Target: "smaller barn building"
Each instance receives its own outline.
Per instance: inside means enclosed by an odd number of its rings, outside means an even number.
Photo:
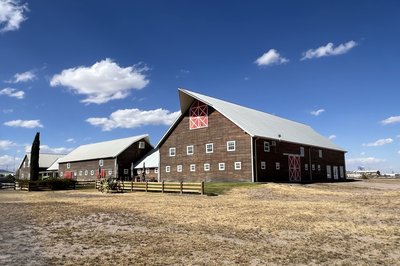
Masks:
[[[39,176],[43,176],[51,165],[60,158],[64,157],[66,155],[64,154],[56,154],[40,153],[39,156]],[[17,178],[22,179],[29,180],[30,178],[30,164],[31,154],[27,153],[24,157],[17,171]]]
[[[147,154],[135,165],[134,166],[134,170],[136,171],[136,175],[139,180],[144,181],[156,181],[158,180],[159,158],[159,150],[155,149],[153,149]]]
[[[101,177],[108,178],[121,178],[125,180],[129,180],[133,177],[132,168],[133,165],[153,148],[150,143],[148,135],[142,135],[125,138],[89,144],[80,146],[64,157],[59,160],[59,177],[72,178],[78,180],[94,180]]]

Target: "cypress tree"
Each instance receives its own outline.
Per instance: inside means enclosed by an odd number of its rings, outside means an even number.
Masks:
[[[35,181],[39,179],[39,160],[40,140],[40,134],[41,133],[37,132],[33,142],[32,145],[31,150],[30,169],[30,180],[31,180]]]

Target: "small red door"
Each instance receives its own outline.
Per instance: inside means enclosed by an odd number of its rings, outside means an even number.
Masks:
[[[288,155],[289,174],[289,180],[292,182],[300,182],[301,180],[301,171],[300,156],[298,155]]]

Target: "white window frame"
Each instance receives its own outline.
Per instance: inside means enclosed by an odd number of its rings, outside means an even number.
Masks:
[[[26,168],[26,161],[24,161],[23,168]]]
[[[108,172],[109,176],[111,176],[113,172],[114,171],[110,170]]]
[[[195,172],[196,170],[196,164],[190,164],[190,172]]]
[[[304,157],[305,155],[305,148],[304,147],[300,147],[300,157]]]
[[[339,166],[339,168],[340,178],[344,178],[345,177],[344,174],[344,166]]]
[[[83,171],[81,169],[79,172],[79,176],[83,176]]]
[[[242,169],[241,162],[234,162],[234,170],[241,170]]]
[[[176,156],[176,147],[173,147],[169,148],[169,157],[173,157]]]
[[[145,173],[148,174],[150,173],[150,169],[148,167],[146,170],[145,168]]]
[[[193,155],[194,153],[194,146],[193,145],[189,145],[185,148],[187,148],[187,155]],[[191,149],[191,152],[189,152],[189,149]]]
[[[70,169],[70,163],[67,163],[66,166],[67,169]]]
[[[305,164],[304,167],[305,171],[308,171],[309,169],[308,164]]]
[[[139,144],[139,149],[145,149],[145,142],[144,141],[140,141]]]
[[[213,143],[208,143],[206,144],[205,145],[206,153],[213,153]],[[211,150],[209,151],[208,147],[211,147]]]
[[[85,170],[84,173],[85,176],[88,176],[89,173],[88,170]]]
[[[227,151],[235,151],[236,149],[236,141],[227,141]],[[232,145],[233,143],[233,147],[230,147],[230,145]]]
[[[280,170],[280,162],[276,162],[276,170]]]
[[[182,172],[182,168],[183,169],[182,165],[177,165],[177,172]]]
[[[204,171],[210,171],[210,164],[208,163],[206,163],[202,166],[204,167]]]
[[[95,175],[94,174],[94,170],[91,170],[90,173],[91,176]]]
[[[124,174],[129,174],[129,169],[124,169]]]
[[[264,152],[270,152],[270,143],[268,141],[264,141]]]
[[[23,180],[24,178],[24,174],[23,172],[21,176],[22,178]]]
[[[77,171],[74,171],[74,175],[76,178],[77,174]]]
[[[315,164],[312,164],[311,168],[313,172],[314,170],[315,172]]]
[[[138,169],[137,172],[137,174],[141,174],[142,173],[141,169]]]
[[[322,158],[323,156],[322,150],[320,148],[319,153],[319,158]]]
[[[158,168],[155,168],[154,171],[154,173],[158,174]]]
[[[165,170],[167,173],[171,172],[171,166],[167,166],[166,165]]]
[[[104,166],[104,161],[105,160],[101,159],[99,161],[99,166]]]
[[[261,170],[266,170],[266,162],[265,161],[261,161],[261,167],[260,165]]]
[[[318,171],[321,171],[321,165],[319,163],[317,166]]]
[[[224,171],[225,169],[225,163],[220,163],[218,164],[219,170],[220,171]]]
[[[60,175],[60,177],[63,177],[63,172],[61,170]]]

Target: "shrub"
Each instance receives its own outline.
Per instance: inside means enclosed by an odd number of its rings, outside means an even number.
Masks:
[[[47,178],[49,179],[33,181],[34,180],[18,180],[19,183],[21,187],[25,187],[29,186],[31,190],[41,190],[45,189],[56,190],[62,190],[74,188],[77,181],[72,179]]]

